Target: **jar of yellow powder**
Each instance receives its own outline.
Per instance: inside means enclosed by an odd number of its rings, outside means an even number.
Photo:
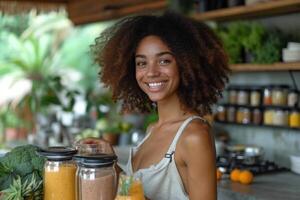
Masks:
[[[51,147],[47,149],[41,149],[37,152],[41,155],[46,157],[47,159],[44,166],[44,200],[73,200],[76,198],[75,189],[75,184],[76,164],[73,160],[73,155],[77,152],[75,149],[62,147]]]
[[[300,128],[300,110],[298,109],[294,109],[290,112],[289,119],[289,126],[295,128]]]

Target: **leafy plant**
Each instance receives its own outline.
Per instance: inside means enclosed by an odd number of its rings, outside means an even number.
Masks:
[[[42,176],[45,159],[41,157],[36,154],[37,147],[30,145],[26,145],[24,146],[20,146],[15,148],[11,151],[7,153],[4,157],[0,158],[0,189],[1,193],[4,193],[4,199],[28,199],[38,199],[37,197],[41,197],[42,191]],[[37,198],[28,198],[33,196]]]

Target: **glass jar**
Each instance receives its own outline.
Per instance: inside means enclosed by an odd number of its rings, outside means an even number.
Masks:
[[[264,112],[264,118],[263,123],[266,125],[273,125],[273,118],[274,110],[272,109],[266,109]]]
[[[236,122],[239,123],[246,124],[250,123],[251,119],[251,113],[249,108],[246,108],[242,107],[237,110]]]
[[[290,90],[288,93],[287,101],[287,105],[290,107],[294,107],[297,106],[299,99],[299,91],[295,90]]]
[[[225,106],[219,105],[217,108],[217,119],[218,121],[222,121],[222,122],[226,120],[226,111]]]
[[[229,95],[229,104],[237,104],[237,89],[233,87],[229,87],[228,89],[229,93],[228,91]]]
[[[75,185],[76,163],[72,159],[73,156],[77,151],[74,149],[62,147],[50,147],[47,149],[42,149],[38,150],[39,155],[46,156],[47,160],[44,165],[44,200],[57,200],[61,199],[68,200],[75,200]]]
[[[295,128],[300,128],[300,110],[298,109],[294,109],[290,112],[289,119],[289,126]]]
[[[77,155],[75,158],[79,160],[78,167],[76,174],[76,192],[77,200],[114,200],[115,195],[117,187],[116,172],[114,168],[114,163],[116,159],[116,156],[112,154],[94,154],[92,155]]]
[[[288,126],[288,111],[286,111],[281,109],[277,109],[274,111],[273,118],[273,125],[284,126]]]
[[[288,86],[277,86],[272,89],[272,105],[282,106],[286,106],[287,104],[287,98],[288,90]]]
[[[262,113],[260,109],[256,108],[255,108],[252,113],[252,123],[257,125],[261,124],[262,120]]]
[[[250,105],[253,106],[259,106],[261,103],[261,93],[260,89],[252,89],[250,93]]]
[[[272,86],[269,86],[264,88],[263,97],[263,104],[266,105],[272,105]]]
[[[245,89],[242,89],[238,91],[237,96],[237,104],[240,105],[248,105],[249,103],[249,91]]]
[[[233,122],[231,123],[236,122],[236,111],[235,107],[231,106],[227,108],[226,116],[227,122]]]

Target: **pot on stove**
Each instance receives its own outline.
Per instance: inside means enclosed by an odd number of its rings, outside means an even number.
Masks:
[[[262,160],[264,152],[262,147],[254,146],[238,145],[234,145],[232,146],[227,146],[226,149],[227,155],[228,153],[231,158],[235,159],[244,164],[251,165],[259,163]]]

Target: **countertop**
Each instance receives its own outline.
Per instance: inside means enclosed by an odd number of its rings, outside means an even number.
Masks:
[[[287,171],[285,172],[270,173],[265,175],[259,175],[255,176],[253,183],[249,185],[244,185],[237,182],[230,181],[227,177],[218,182],[218,200],[300,200],[300,175]]]

